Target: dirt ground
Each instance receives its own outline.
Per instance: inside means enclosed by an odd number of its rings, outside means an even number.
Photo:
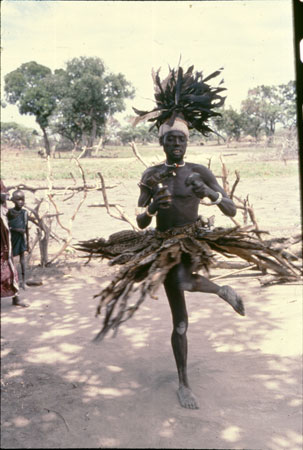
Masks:
[[[1,448],[164,448],[298,450],[302,448],[302,378],[302,286],[298,283],[261,287],[256,272],[244,273],[221,279],[219,284],[230,284],[243,295],[247,316],[241,317],[222,301],[210,294],[186,293],[190,321],[188,334],[189,346],[188,367],[190,382],[200,404],[200,410],[186,410],[179,405],[176,394],[177,374],[170,343],[171,319],[163,288],[159,291],[158,300],[148,298],[134,317],[123,325],[115,338],[109,337],[99,344],[91,343],[100,327],[102,318],[95,318],[96,301],[93,297],[109,279],[113,270],[106,263],[92,262],[86,266],[79,258],[70,258],[45,271],[36,267],[31,270],[30,277],[42,280],[43,285],[29,287],[20,294],[30,305],[29,309],[12,307],[10,298],[1,300],[2,381],[2,429]],[[237,194],[249,194],[261,226],[274,234],[287,236],[300,232],[300,220],[298,179],[292,178],[241,181]],[[91,194],[73,225],[75,240],[108,235],[128,226],[124,223],[109,217],[102,208],[88,206],[100,202],[100,194]],[[108,192],[109,200],[119,202],[133,218],[139,188],[132,182],[124,182]],[[232,224],[220,212],[216,212],[216,224]],[[205,207],[203,214],[209,216],[215,212]],[[211,276],[223,274],[223,270],[215,269]],[[74,199],[68,204],[72,212]]]

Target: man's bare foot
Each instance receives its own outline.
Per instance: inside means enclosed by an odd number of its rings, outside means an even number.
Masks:
[[[197,401],[195,397],[190,388],[184,386],[180,386],[177,392],[178,397],[180,403],[182,407],[190,409],[199,409],[199,406]]]
[[[221,287],[217,293],[217,295],[230,304],[237,313],[243,316],[245,316],[245,312],[244,305],[240,296],[234,289],[227,285],[225,285]]]
[[[12,305],[16,306],[25,307],[29,307],[29,304],[27,304],[21,301],[19,297],[18,296],[14,296],[16,297],[13,297],[12,301]]]

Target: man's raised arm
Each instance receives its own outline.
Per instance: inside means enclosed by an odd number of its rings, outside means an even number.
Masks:
[[[203,168],[203,173],[197,171],[193,172],[186,180],[186,184],[192,186],[192,189],[195,195],[201,199],[206,197],[210,199],[213,205],[217,205],[222,212],[227,216],[234,217],[236,214],[237,209],[234,203],[228,196],[222,187],[218,183],[215,177],[209,169]]]

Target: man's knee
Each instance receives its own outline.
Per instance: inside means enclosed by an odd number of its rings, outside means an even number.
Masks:
[[[185,334],[187,330],[187,326],[188,326],[186,321],[182,321],[180,322],[179,322],[175,328],[175,330],[179,335],[183,335]]]
[[[187,276],[187,277],[180,280],[180,284],[179,284],[182,290],[190,292],[195,292],[197,288],[198,275],[194,274],[191,274]]]
[[[192,281],[181,281],[179,284],[180,288],[184,291],[188,291],[189,292],[193,291],[194,287]]]

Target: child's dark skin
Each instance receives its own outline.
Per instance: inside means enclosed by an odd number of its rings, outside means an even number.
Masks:
[[[20,213],[25,203],[25,197],[23,192],[18,190],[14,192],[12,197],[11,200],[14,204],[14,209],[10,210],[10,214],[14,214],[15,213],[16,215]],[[25,288],[25,279],[26,271],[25,256],[23,251],[19,256],[20,258],[21,271],[22,279],[20,283],[20,285],[24,290]],[[23,235],[25,235],[26,241],[27,244],[28,242],[28,227],[27,224],[25,229],[21,228],[11,228],[11,231],[14,231],[19,233]],[[27,246],[25,251],[29,251]]]
[[[19,299],[21,298],[17,295],[19,294],[15,294],[12,299],[12,305],[17,306],[23,307],[27,307],[30,306]],[[8,200],[9,196],[7,193],[1,192],[1,196],[0,201],[1,205],[7,206],[6,205],[6,201]]]

